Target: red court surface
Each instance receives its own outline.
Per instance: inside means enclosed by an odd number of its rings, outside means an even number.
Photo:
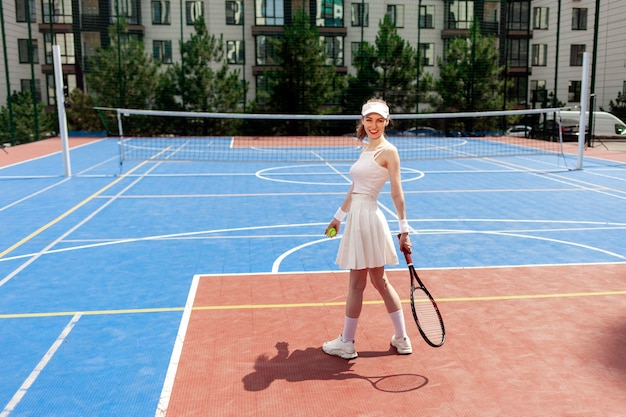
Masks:
[[[626,141],[608,140],[603,141],[595,141],[594,147],[586,147],[584,152],[585,157],[602,158],[600,159],[610,160],[618,162],[626,162]],[[573,155],[577,153],[578,144],[573,142],[563,143],[563,149],[564,153]]]
[[[171,417],[188,416],[476,416],[529,415],[614,416],[626,414],[626,264],[429,270],[419,272],[439,302],[446,325],[447,339],[443,347],[435,349],[425,344],[416,331],[407,302],[409,279],[406,270],[391,270],[388,276],[401,295],[414,354],[400,357],[388,346],[393,328],[376,291],[369,285],[356,339],[359,358],[349,361],[326,355],[320,350],[323,341],[335,338],[341,331],[347,276],[346,272],[208,276],[200,276],[166,415]]]
[[[52,138],[5,148],[0,159],[0,167],[6,166],[36,158],[49,155],[58,152],[62,152],[62,143],[59,137]],[[69,148],[74,148],[93,141],[103,139],[92,137],[72,137],[68,139]]]

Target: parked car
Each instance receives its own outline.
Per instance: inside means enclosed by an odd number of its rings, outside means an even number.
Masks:
[[[594,111],[593,116],[594,124],[592,128],[594,137],[603,138],[622,138],[626,137],[626,123],[610,113],[601,111]],[[580,119],[580,111],[561,111],[560,113],[562,118],[573,119],[577,120],[577,124]],[[586,122],[588,127],[588,114],[587,112]]]
[[[531,126],[521,125],[517,125],[508,129],[505,133],[506,136],[508,136],[530,138],[532,134],[532,128]]]
[[[535,138],[555,141],[559,139],[559,128],[560,130],[563,141],[577,141],[579,134],[579,120],[571,118],[561,118],[561,120],[549,119],[544,122],[541,122],[531,135]]]
[[[440,132],[435,129],[431,127],[423,126],[416,126],[418,127],[413,127],[408,129],[407,132],[409,135],[422,136],[441,136],[441,132]]]
[[[431,137],[442,136],[442,133],[435,129],[431,127],[421,126],[416,127],[412,127],[406,130],[390,130],[386,132],[390,136],[408,136]]]

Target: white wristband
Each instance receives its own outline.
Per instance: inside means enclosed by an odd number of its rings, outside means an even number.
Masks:
[[[409,231],[409,225],[407,220],[405,219],[400,219],[399,222],[400,232],[403,233],[408,233]]]
[[[342,210],[341,207],[339,207],[336,212],[334,216],[334,218],[341,222],[344,220],[347,214],[347,213]]]

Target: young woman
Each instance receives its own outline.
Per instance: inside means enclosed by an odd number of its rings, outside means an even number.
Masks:
[[[397,148],[385,139],[384,131],[389,122],[389,108],[383,100],[371,99],[363,105],[357,132],[359,140],[368,139],[367,144],[356,162],[351,166],[350,173],[353,183],[341,205],[325,231],[333,228],[338,232],[342,221],[347,218],[336,261],[341,268],[350,270],[343,331],[339,338],[323,343],[323,352],[347,359],[357,358],[354,339],[363,301],[363,294],[368,278],[381,296],[394,327],[394,332],[390,344],[397,350],[398,354],[412,354],[411,342],[406,333],[403,311],[399,296],[385,274],[385,265],[397,265],[398,261],[393,238],[388,224],[382,212],[378,207],[378,194],[388,179],[391,186],[391,196],[398,216],[401,234],[400,241],[400,250],[411,252],[411,245],[408,235],[409,228],[406,218],[404,195],[401,182],[400,161]]]

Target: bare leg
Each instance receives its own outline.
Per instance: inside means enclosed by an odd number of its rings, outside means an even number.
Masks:
[[[394,326],[394,335],[391,340],[390,344],[395,347],[398,353],[403,355],[412,353],[412,348],[411,343],[406,334],[406,330],[401,301],[395,289],[388,280],[384,271],[384,267],[374,268],[369,270],[370,280],[383,299],[387,310]]]
[[[367,283],[367,269],[363,269],[361,270],[350,270],[350,274],[349,289],[346,301],[345,316],[352,318],[358,318],[361,313],[363,298],[363,293]]]
[[[369,269],[369,273],[370,279],[373,285],[379,293],[385,304],[388,313],[392,313],[401,309],[402,307],[400,298],[395,289],[387,278],[383,267]]]

